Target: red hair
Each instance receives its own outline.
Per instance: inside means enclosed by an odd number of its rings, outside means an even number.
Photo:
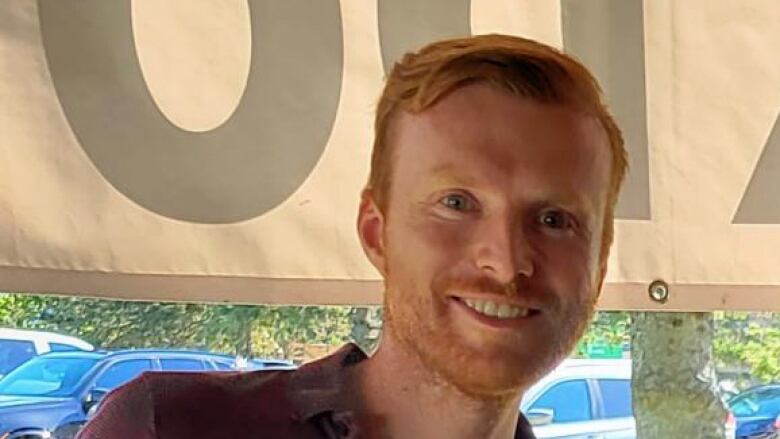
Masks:
[[[416,52],[407,53],[394,66],[387,80],[378,104],[375,119],[375,134],[369,179],[367,188],[379,208],[386,212],[393,165],[392,129],[399,112],[419,113],[430,107],[453,90],[477,82],[486,82],[512,94],[542,103],[566,106],[597,118],[608,136],[612,158],[610,182],[602,241],[601,258],[604,265],[613,236],[614,207],[627,169],[627,156],[621,131],[607,108],[600,88],[595,78],[581,63],[551,47],[535,41],[519,37],[503,35],[483,35],[435,42]]]

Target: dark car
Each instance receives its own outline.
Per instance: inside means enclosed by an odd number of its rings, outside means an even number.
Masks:
[[[65,439],[72,438],[86,421],[101,399],[109,392],[146,371],[226,371],[240,369],[260,369],[270,367],[286,367],[291,364],[280,361],[270,361],[254,360],[248,365],[236,364],[234,357],[194,351],[147,350],[127,350],[112,352],[66,352],[50,353],[36,357],[23,364],[0,380],[0,439],[39,439],[48,438]]]
[[[238,370],[249,371],[254,370],[277,369],[295,369],[297,366],[292,362],[287,360],[279,359],[256,358],[246,359],[239,357],[235,359],[234,358],[233,367]]]
[[[729,401],[730,408],[736,418],[737,426],[736,435],[737,439],[780,439],[780,384],[773,384],[751,388],[737,395]]]

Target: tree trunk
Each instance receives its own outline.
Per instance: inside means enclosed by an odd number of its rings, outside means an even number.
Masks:
[[[638,439],[695,438],[723,439],[726,410],[718,389],[715,367],[712,351],[713,318],[711,313],[675,313],[643,312],[632,314],[632,325],[633,401]]]

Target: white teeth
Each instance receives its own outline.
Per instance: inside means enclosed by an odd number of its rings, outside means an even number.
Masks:
[[[463,302],[469,307],[482,314],[503,319],[521,317],[525,317],[529,314],[529,310],[526,308],[522,308],[506,304],[499,304],[494,302],[488,301],[469,299],[463,299]]]
[[[500,318],[505,318],[512,317],[513,310],[512,307],[506,304],[502,304],[498,307],[498,311],[496,315]]]

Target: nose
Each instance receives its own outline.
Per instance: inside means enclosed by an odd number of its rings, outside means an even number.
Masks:
[[[484,220],[475,234],[473,244],[475,262],[479,271],[506,285],[516,282],[521,278],[530,278],[534,272],[534,259],[531,244],[523,228],[509,217],[497,217],[490,220]]]

